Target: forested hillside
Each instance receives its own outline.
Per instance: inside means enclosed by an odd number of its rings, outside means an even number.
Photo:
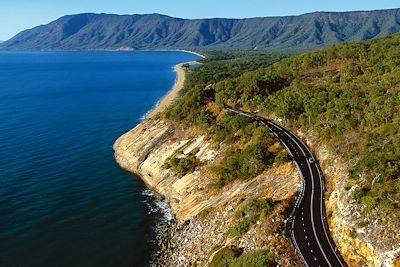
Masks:
[[[207,133],[216,142],[230,142],[237,145],[238,149],[227,153],[225,161],[233,160],[237,168],[241,164],[234,161],[240,154],[247,158],[251,157],[261,164],[267,164],[271,161],[285,160],[285,155],[269,146],[268,155],[251,150],[256,141],[248,141],[249,137],[246,133],[257,133],[257,127],[226,113],[225,105],[249,111],[255,111],[266,116],[279,118],[287,126],[294,130],[311,131],[321,144],[325,144],[332,153],[348,163],[349,167],[347,188],[355,187],[353,196],[356,201],[365,205],[366,212],[379,209],[387,213],[400,213],[400,33],[393,36],[367,42],[337,45],[317,51],[285,59],[267,67],[262,67],[247,71],[245,67],[240,71],[227,67],[223,76],[212,72],[208,63],[191,72],[188,76],[188,83],[183,97],[167,110],[166,117],[198,128]],[[250,170],[244,175],[233,174],[229,176],[229,170],[224,170],[222,176],[218,170],[213,171],[223,185],[231,179],[236,178],[247,179],[262,169],[261,167],[255,170]],[[237,60],[217,61],[212,64],[235,64]]]
[[[82,14],[64,16],[46,25],[42,25],[22,32],[0,45],[0,49],[9,50],[85,50],[108,49],[200,49],[204,50],[217,49],[243,49],[247,50],[266,49],[285,49],[308,50],[339,42],[367,40],[392,34],[400,31],[400,9],[351,12],[319,12],[295,16],[250,18],[246,19],[227,19],[223,18],[203,19],[181,19],[158,14],[140,15]]]

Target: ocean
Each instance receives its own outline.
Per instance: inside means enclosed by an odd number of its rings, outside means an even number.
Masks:
[[[199,59],[195,54],[179,52],[0,52],[0,266],[148,266],[153,253],[154,227],[164,216],[161,205],[152,199],[139,179],[121,170],[114,160],[112,146],[116,139],[139,123],[141,119],[172,87],[176,78],[173,66],[179,63]]]

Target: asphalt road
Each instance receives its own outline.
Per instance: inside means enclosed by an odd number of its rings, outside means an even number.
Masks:
[[[248,113],[242,112],[237,110],[229,109],[231,111],[252,118],[268,128],[283,144],[296,165],[302,178],[302,186],[300,194],[297,199],[293,210],[286,224],[289,229],[292,240],[305,265],[308,266],[334,267],[347,266],[336,247],[330,235],[326,219],[324,199],[324,188],[323,179],[317,162],[305,144],[296,136],[281,126],[267,119]]]

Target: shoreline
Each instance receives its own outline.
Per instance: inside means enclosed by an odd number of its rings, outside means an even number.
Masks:
[[[187,53],[196,55],[203,59],[204,59],[206,58],[207,57],[197,52],[192,51],[188,50],[183,50],[185,49],[179,50],[179,49],[177,50],[157,50],[160,51],[174,51]]]
[[[267,176],[260,176],[253,180],[234,185],[223,192],[206,191],[213,182],[203,176],[206,165],[202,166],[196,171],[183,177],[178,177],[172,172],[161,167],[170,156],[186,153],[195,155],[198,159],[206,164],[212,164],[218,153],[204,135],[195,135],[174,125],[160,116],[156,116],[181,96],[186,74],[182,66],[187,63],[175,64],[176,77],[175,84],[136,127],[124,134],[116,140],[113,146],[115,160],[121,168],[137,176],[145,184],[147,191],[159,196],[164,208],[168,207],[168,213],[172,213],[172,220],[166,220],[166,215],[161,213],[154,226],[152,239],[148,240],[152,246],[151,256],[149,264],[153,267],[172,266],[191,266],[209,260],[209,253],[217,246],[228,247],[243,247],[249,251],[262,248],[268,249],[266,245],[270,241],[282,243],[286,247],[291,259],[298,260],[291,249],[290,239],[283,237],[277,237],[278,232],[273,232],[265,237],[261,225],[253,231],[263,232],[262,237],[254,239],[254,235],[248,235],[234,242],[230,238],[226,238],[228,229],[232,226],[232,220],[235,210],[243,203],[242,199],[269,198],[283,200],[288,199],[292,196],[290,192],[297,192],[297,172],[291,172],[291,166],[269,172]],[[273,229],[280,229],[279,225],[284,219],[274,214],[269,218],[274,224]],[[279,263],[287,263],[282,258]]]
[[[107,49],[101,49],[73,50],[21,50],[0,50],[2,52],[18,52],[16,53],[25,52],[178,52],[187,53],[199,56],[202,60],[203,59],[207,57],[197,52],[192,51],[183,49],[164,49],[146,50],[134,49],[127,47],[128,48]],[[184,63],[186,62],[182,63],[180,64],[186,64]]]
[[[146,113],[143,118],[143,120],[154,118],[156,115],[162,112],[169,106],[176,101],[177,98],[179,97],[182,90],[183,89],[186,76],[185,69],[184,71],[183,65],[187,64],[192,65],[196,64],[200,64],[199,62],[195,61],[188,61],[190,62],[186,62],[180,63],[174,66],[174,70],[177,74],[175,82],[172,88],[155,104],[153,108]],[[193,53],[195,52],[190,52]]]
[[[165,265],[169,260],[171,250],[174,246],[173,242],[170,242],[170,237],[183,230],[181,224],[179,224],[172,210],[169,202],[162,200],[157,200],[156,196],[158,193],[145,183],[146,188],[143,193],[153,198],[155,206],[160,210],[156,211],[162,214],[153,227],[154,235],[152,246],[152,250],[149,263],[153,267],[160,267]],[[186,77],[186,71],[182,66],[189,63],[189,67],[194,64],[202,64],[197,61],[181,62],[174,66],[174,72],[176,72],[175,82],[171,89],[158,101],[154,105],[145,115],[143,115],[139,125],[148,120],[150,120],[165,110],[169,106],[175,102],[181,95]],[[195,54],[201,58],[205,58],[205,56],[199,54],[191,51],[175,50],[181,52]],[[143,182],[144,180],[138,172],[137,174]],[[116,142],[124,136],[125,134],[118,138]]]

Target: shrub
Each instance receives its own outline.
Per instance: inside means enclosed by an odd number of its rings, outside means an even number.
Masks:
[[[376,198],[372,196],[366,195],[367,196],[363,197],[362,201],[366,206],[367,210],[372,210],[376,207],[378,203]]]
[[[275,157],[274,159],[274,163],[278,164],[278,165],[288,162],[288,155],[286,151],[282,150],[283,151],[278,152]]]
[[[270,211],[272,203],[271,199],[257,200],[259,201],[253,200],[249,201],[246,205],[239,208],[235,213],[235,217],[239,222],[232,228],[228,230],[228,235],[232,237],[239,237],[246,233],[250,228],[253,225],[259,220],[263,220]]]
[[[224,185],[228,182],[236,179],[245,180],[253,177],[263,171],[266,167],[272,163],[274,159],[274,155],[271,155],[262,145],[258,144],[250,145],[244,149],[238,149],[230,151],[225,155],[225,159],[220,165],[213,168],[212,170],[219,180],[220,185]]]
[[[367,194],[368,190],[364,188],[358,188],[354,191],[353,196],[353,197],[357,202],[361,202],[361,201]]]
[[[200,165],[201,163],[195,156],[191,155],[187,157],[184,157],[180,158],[174,157],[168,158],[164,163],[162,167],[165,169],[171,169],[177,176],[182,177],[185,175],[194,171],[196,167]]]
[[[264,267],[275,266],[276,264],[274,260],[272,255],[270,255],[267,251],[263,250],[255,250],[245,253],[244,253],[237,258],[232,261],[232,267]]]
[[[228,235],[231,237],[240,237],[247,232],[250,228],[255,222],[255,221],[249,218],[245,218],[247,219],[242,220],[232,228],[228,230]]]
[[[242,250],[238,249],[221,248],[214,256],[212,260],[209,265],[209,267],[227,267],[231,266],[231,264],[232,260],[238,257],[242,254]]]
[[[329,211],[327,215],[328,220],[329,219],[332,219],[333,213],[332,211]]]
[[[228,112],[224,114],[224,116],[210,129],[211,133],[212,139],[218,143],[225,141],[225,142],[230,143],[234,141],[234,135],[241,130],[243,130],[252,124],[250,119],[246,117],[234,114]],[[252,133],[246,132],[246,136]],[[243,137],[243,131],[242,134]]]
[[[271,267],[276,265],[272,255],[270,255],[267,251],[263,250],[255,250],[244,253],[242,253],[242,250],[236,248],[232,249],[226,248],[222,248],[215,254],[209,266],[212,267]]]

